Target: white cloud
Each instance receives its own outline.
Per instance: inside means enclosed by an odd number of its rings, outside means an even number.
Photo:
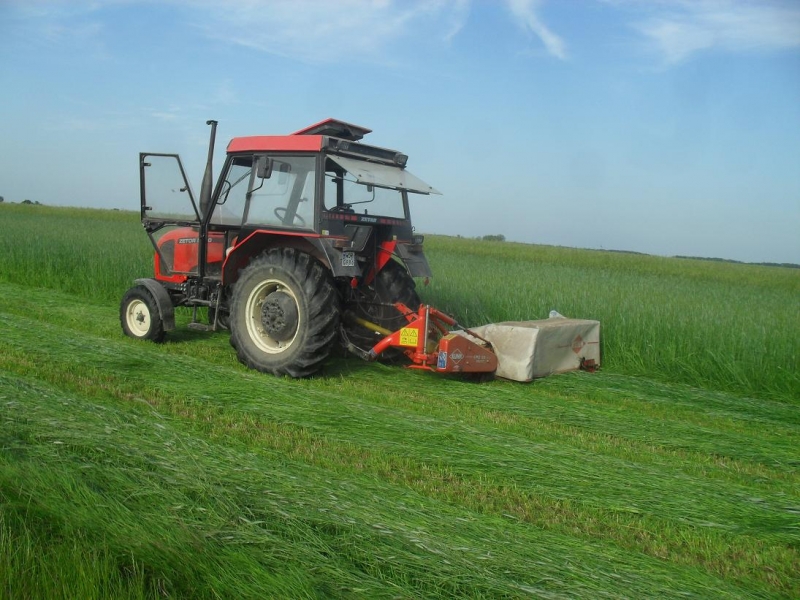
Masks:
[[[543,43],[548,53],[562,60],[567,60],[566,43],[556,34],[551,31],[542,21],[538,16],[537,12],[543,2],[540,0],[506,0],[509,9],[514,17],[522,28],[535,34]]]
[[[204,24],[212,21],[213,25],[201,25],[205,32],[213,38],[274,54],[314,63],[326,63],[350,59],[357,61],[383,61],[387,58],[384,54],[389,44],[414,32],[414,28],[432,25],[439,28],[441,40],[450,41],[463,27],[469,11],[469,0],[238,0],[234,3],[223,3],[216,0],[172,0],[178,4],[201,10]]]
[[[470,0],[454,0],[452,10],[449,16],[449,28],[444,37],[445,41],[450,42],[464,27],[469,16],[470,10]]]
[[[98,11],[108,6],[101,6],[94,2],[75,0],[71,2],[52,0],[0,0],[0,7],[7,10],[3,17],[16,35],[23,36],[27,44],[40,47],[45,46],[51,48],[51,52],[66,52],[78,49],[93,60],[105,60],[110,57],[106,47],[106,39],[109,30]],[[127,2],[131,0],[106,0],[108,4]]]
[[[383,62],[393,59],[388,50],[391,43],[421,33],[448,43],[462,30],[469,16],[471,0],[239,0],[228,2],[217,0],[161,0],[183,9],[188,21],[214,39],[312,63],[330,63],[345,60]],[[8,3],[16,17],[39,25],[41,33],[51,38],[62,38],[68,35],[85,38],[100,31],[97,24],[78,24],[77,20],[100,13],[110,5],[139,4],[156,4],[157,0],[6,0],[0,0]]]
[[[238,104],[241,97],[234,84],[231,80],[227,79],[218,83],[210,99],[213,104],[220,105],[227,105]]]
[[[698,51],[715,48],[730,52],[745,52],[765,50],[776,50],[800,47],[800,7],[797,3],[763,0],[759,1],[743,0],[677,0],[645,3],[631,0],[624,3],[645,9],[650,15],[640,20],[633,26],[647,38],[668,65],[679,63]]]

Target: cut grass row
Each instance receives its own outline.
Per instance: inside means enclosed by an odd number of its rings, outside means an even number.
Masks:
[[[300,507],[279,509],[301,520],[312,496],[323,514],[341,514],[323,502],[332,480],[350,491],[334,493],[339,504],[361,496],[364,504],[351,504],[351,546],[337,547],[335,556],[359,555],[344,567],[350,575],[325,575],[324,581],[347,580],[372,548],[377,559],[366,571],[411,593],[519,595],[525,585],[544,593],[579,595],[659,595],[687,590],[708,595],[710,588],[736,593],[798,593],[798,419],[793,407],[780,402],[760,402],[617,376],[552,378],[528,387],[500,382],[480,387],[353,361],[336,362],[323,380],[296,382],[266,378],[238,367],[224,338],[187,333],[181,341],[158,348],[118,337],[114,307],[85,305],[80,299],[3,285],[0,300],[4,333],[0,366],[11,380],[68,397],[63,405],[42,400],[39,414],[27,411],[31,397],[12,420],[14,428],[30,430],[19,450],[57,446],[104,448],[99,456],[83,450],[75,460],[90,470],[106,464],[111,478],[130,471],[122,459],[102,460],[108,449],[99,430],[81,428],[90,410],[124,413],[119,419],[139,418],[150,435],[167,427],[208,448],[192,454],[196,468],[230,483],[229,465],[262,460],[288,478],[310,469],[316,478],[302,494]],[[392,532],[421,530],[429,535],[421,545],[441,551],[372,547],[372,525],[354,515],[373,508],[367,498],[398,514],[377,523]],[[153,443],[110,425],[106,433],[149,473],[161,454]],[[441,545],[451,538],[493,554],[486,571],[458,572],[466,564]],[[427,508],[415,530],[396,499]],[[206,511],[228,485],[216,484],[194,501]],[[510,537],[519,541],[512,554],[485,541]],[[21,466],[11,459],[8,466],[31,472],[48,469],[45,459]],[[164,457],[166,474],[187,468],[170,453]],[[540,565],[541,535],[545,536],[552,570]],[[240,510],[260,501],[248,495],[231,501]],[[244,519],[271,522],[277,516],[257,511]],[[610,575],[626,562],[620,589]],[[521,576],[516,564],[534,565],[532,575]],[[74,422],[73,442],[65,441],[64,427]],[[226,467],[213,465],[232,453],[238,456]],[[367,580],[353,584],[355,588],[376,591]],[[591,557],[570,554],[595,545]],[[183,581],[179,576],[160,574],[155,580]],[[130,513],[148,518],[143,504]],[[481,527],[461,529],[459,518]],[[459,522],[454,531],[435,524]],[[303,537],[298,552],[305,557],[307,540]],[[254,486],[248,475],[236,485]],[[15,488],[10,477],[0,489]],[[200,530],[214,526],[201,518]],[[187,493],[182,479],[175,492]]]
[[[38,444],[19,444],[25,455],[1,470],[5,490],[12,482],[18,494],[6,494],[4,505],[23,514],[27,528],[46,527],[55,540],[88,539],[117,561],[119,571],[136,564],[149,576],[134,587],[149,585],[181,597],[389,597],[417,595],[424,597],[518,597],[526,594],[608,596],[621,588],[657,595],[676,591],[736,594],[737,588],[692,568],[681,568],[644,556],[629,555],[601,541],[583,545],[568,537],[519,525],[506,518],[475,514],[372,477],[338,473],[264,449],[252,452],[235,443],[217,444],[185,431],[182,424],[169,417],[113,408],[23,378],[1,379],[3,394],[11,389],[36,420]],[[9,429],[19,437],[32,433],[21,418]]]
[[[736,589],[696,572],[657,564],[635,553],[627,557],[603,540],[581,541],[508,524],[508,519],[494,519],[450,509],[420,495],[346,475],[341,481],[329,467],[308,476],[306,465],[281,456],[275,473],[262,460],[251,466],[246,457],[200,441],[179,440],[169,444],[151,428],[131,438],[131,426],[124,427],[126,446],[108,432],[121,424],[104,412],[101,426],[92,427],[90,416],[78,411],[70,417],[80,420],[79,431],[72,430],[64,413],[47,415],[56,429],[43,439],[59,452],[37,457],[59,469],[43,482],[29,461],[7,475],[26,492],[24,513],[28,524],[37,517],[51,528],[69,503],[69,524],[108,547],[108,552],[127,553],[155,575],[150,584],[197,597],[210,588],[246,597],[291,590],[294,597],[310,592],[309,587],[328,595],[354,588],[372,598],[396,592],[450,595],[514,595],[514,589],[552,593],[559,589],[588,596],[611,595],[611,585],[623,585],[629,595],[720,591]],[[101,450],[105,458],[95,471],[84,454],[88,436],[93,451]],[[98,443],[104,431],[111,447],[126,454],[122,458],[106,451],[107,445]],[[277,571],[289,577],[283,589],[269,578]],[[168,446],[181,444],[192,455],[176,455]],[[65,455],[74,455],[80,470],[70,469]],[[181,556],[191,556],[196,572],[181,563]],[[294,526],[290,532],[274,531],[286,520]],[[287,490],[274,480],[287,477],[292,480]],[[161,523],[154,515],[168,514],[174,522]],[[222,573],[221,581],[208,582],[209,573]],[[314,574],[312,582],[295,577],[301,573]],[[264,559],[279,554],[280,566]],[[34,395],[48,397],[47,389],[37,388]],[[373,572],[378,582],[363,576],[364,571]],[[224,552],[245,545],[247,552]],[[252,581],[241,574],[253,571]],[[197,535],[181,536],[184,529]],[[150,446],[140,438],[151,436]],[[132,472],[140,477],[120,478]],[[126,521],[135,518],[138,528]]]

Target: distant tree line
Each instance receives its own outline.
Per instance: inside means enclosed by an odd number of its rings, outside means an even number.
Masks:
[[[26,199],[21,202],[21,204],[32,205],[40,205],[42,204],[38,201],[33,201],[29,199]],[[6,202],[3,196],[0,196],[0,203]]]
[[[745,264],[761,266],[780,267],[800,269],[800,264],[790,263],[759,262],[753,263],[721,258],[711,257],[699,257],[678,255],[673,258],[692,260],[700,260],[721,262],[739,264]]]
[[[497,241],[502,242],[506,240],[505,236],[501,234],[491,235],[477,236],[473,238],[469,238],[460,234],[456,234],[455,237],[458,239],[473,239],[483,241]]]

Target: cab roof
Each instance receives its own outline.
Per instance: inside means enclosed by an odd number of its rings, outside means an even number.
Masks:
[[[318,151],[322,149],[324,144],[323,136],[334,137],[349,141],[358,141],[373,130],[367,128],[331,118],[329,118],[287,135],[257,136],[236,137],[232,139],[226,148],[229,153],[249,151],[257,152],[262,151]]]

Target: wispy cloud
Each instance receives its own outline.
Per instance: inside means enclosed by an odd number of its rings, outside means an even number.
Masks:
[[[101,16],[97,13],[100,7],[98,3],[79,0],[72,2],[49,0],[0,0],[7,12],[2,17],[13,25],[13,30],[19,35],[25,36],[26,43],[35,46],[48,46],[55,52],[79,49],[93,59],[104,60],[109,58],[105,41],[108,29]],[[129,0],[108,0],[109,4]]]
[[[638,0],[627,0],[613,4],[627,4],[646,11],[650,15],[638,18],[633,27],[645,37],[668,65],[680,63],[697,52],[712,49],[735,53],[793,48],[800,47],[800,5],[796,2],[761,0],[678,0],[655,2],[642,2]]]
[[[345,59],[364,62],[385,62],[394,58],[390,53],[392,43],[421,33],[446,43],[451,42],[463,28],[469,16],[471,0],[238,0],[234,2],[221,2],[217,0],[160,0],[183,11],[184,17],[211,38],[273,54],[313,63],[339,62]],[[0,4],[6,2],[16,17],[37,27],[40,34],[53,41],[62,42],[68,37],[84,39],[101,32],[99,22],[88,21],[111,5],[148,4],[154,0],[0,0]]]
[[[566,45],[563,39],[548,28],[540,18],[538,12],[542,4],[542,0],[506,0],[507,5],[512,14],[522,28],[531,32],[539,38],[544,45],[548,53],[562,60],[566,60],[567,56]]]
[[[313,63],[327,63],[348,59],[356,61],[382,61],[387,58],[384,54],[391,43],[412,34],[417,27],[438,27],[440,40],[450,41],[462,28],[469,12],[469,0],[240,0],[235,3],[221,3],[217,0],[171,0],[175,3],[201,10],[202,18],[196,22],[210,37],[277,55],[289,57]]]
[[[470,13],[470,0],[454,0],[448,19],[449,23],[449,27],[445,33],[444,37],[445,41],[450,42],[462,30],[466,23]]]

